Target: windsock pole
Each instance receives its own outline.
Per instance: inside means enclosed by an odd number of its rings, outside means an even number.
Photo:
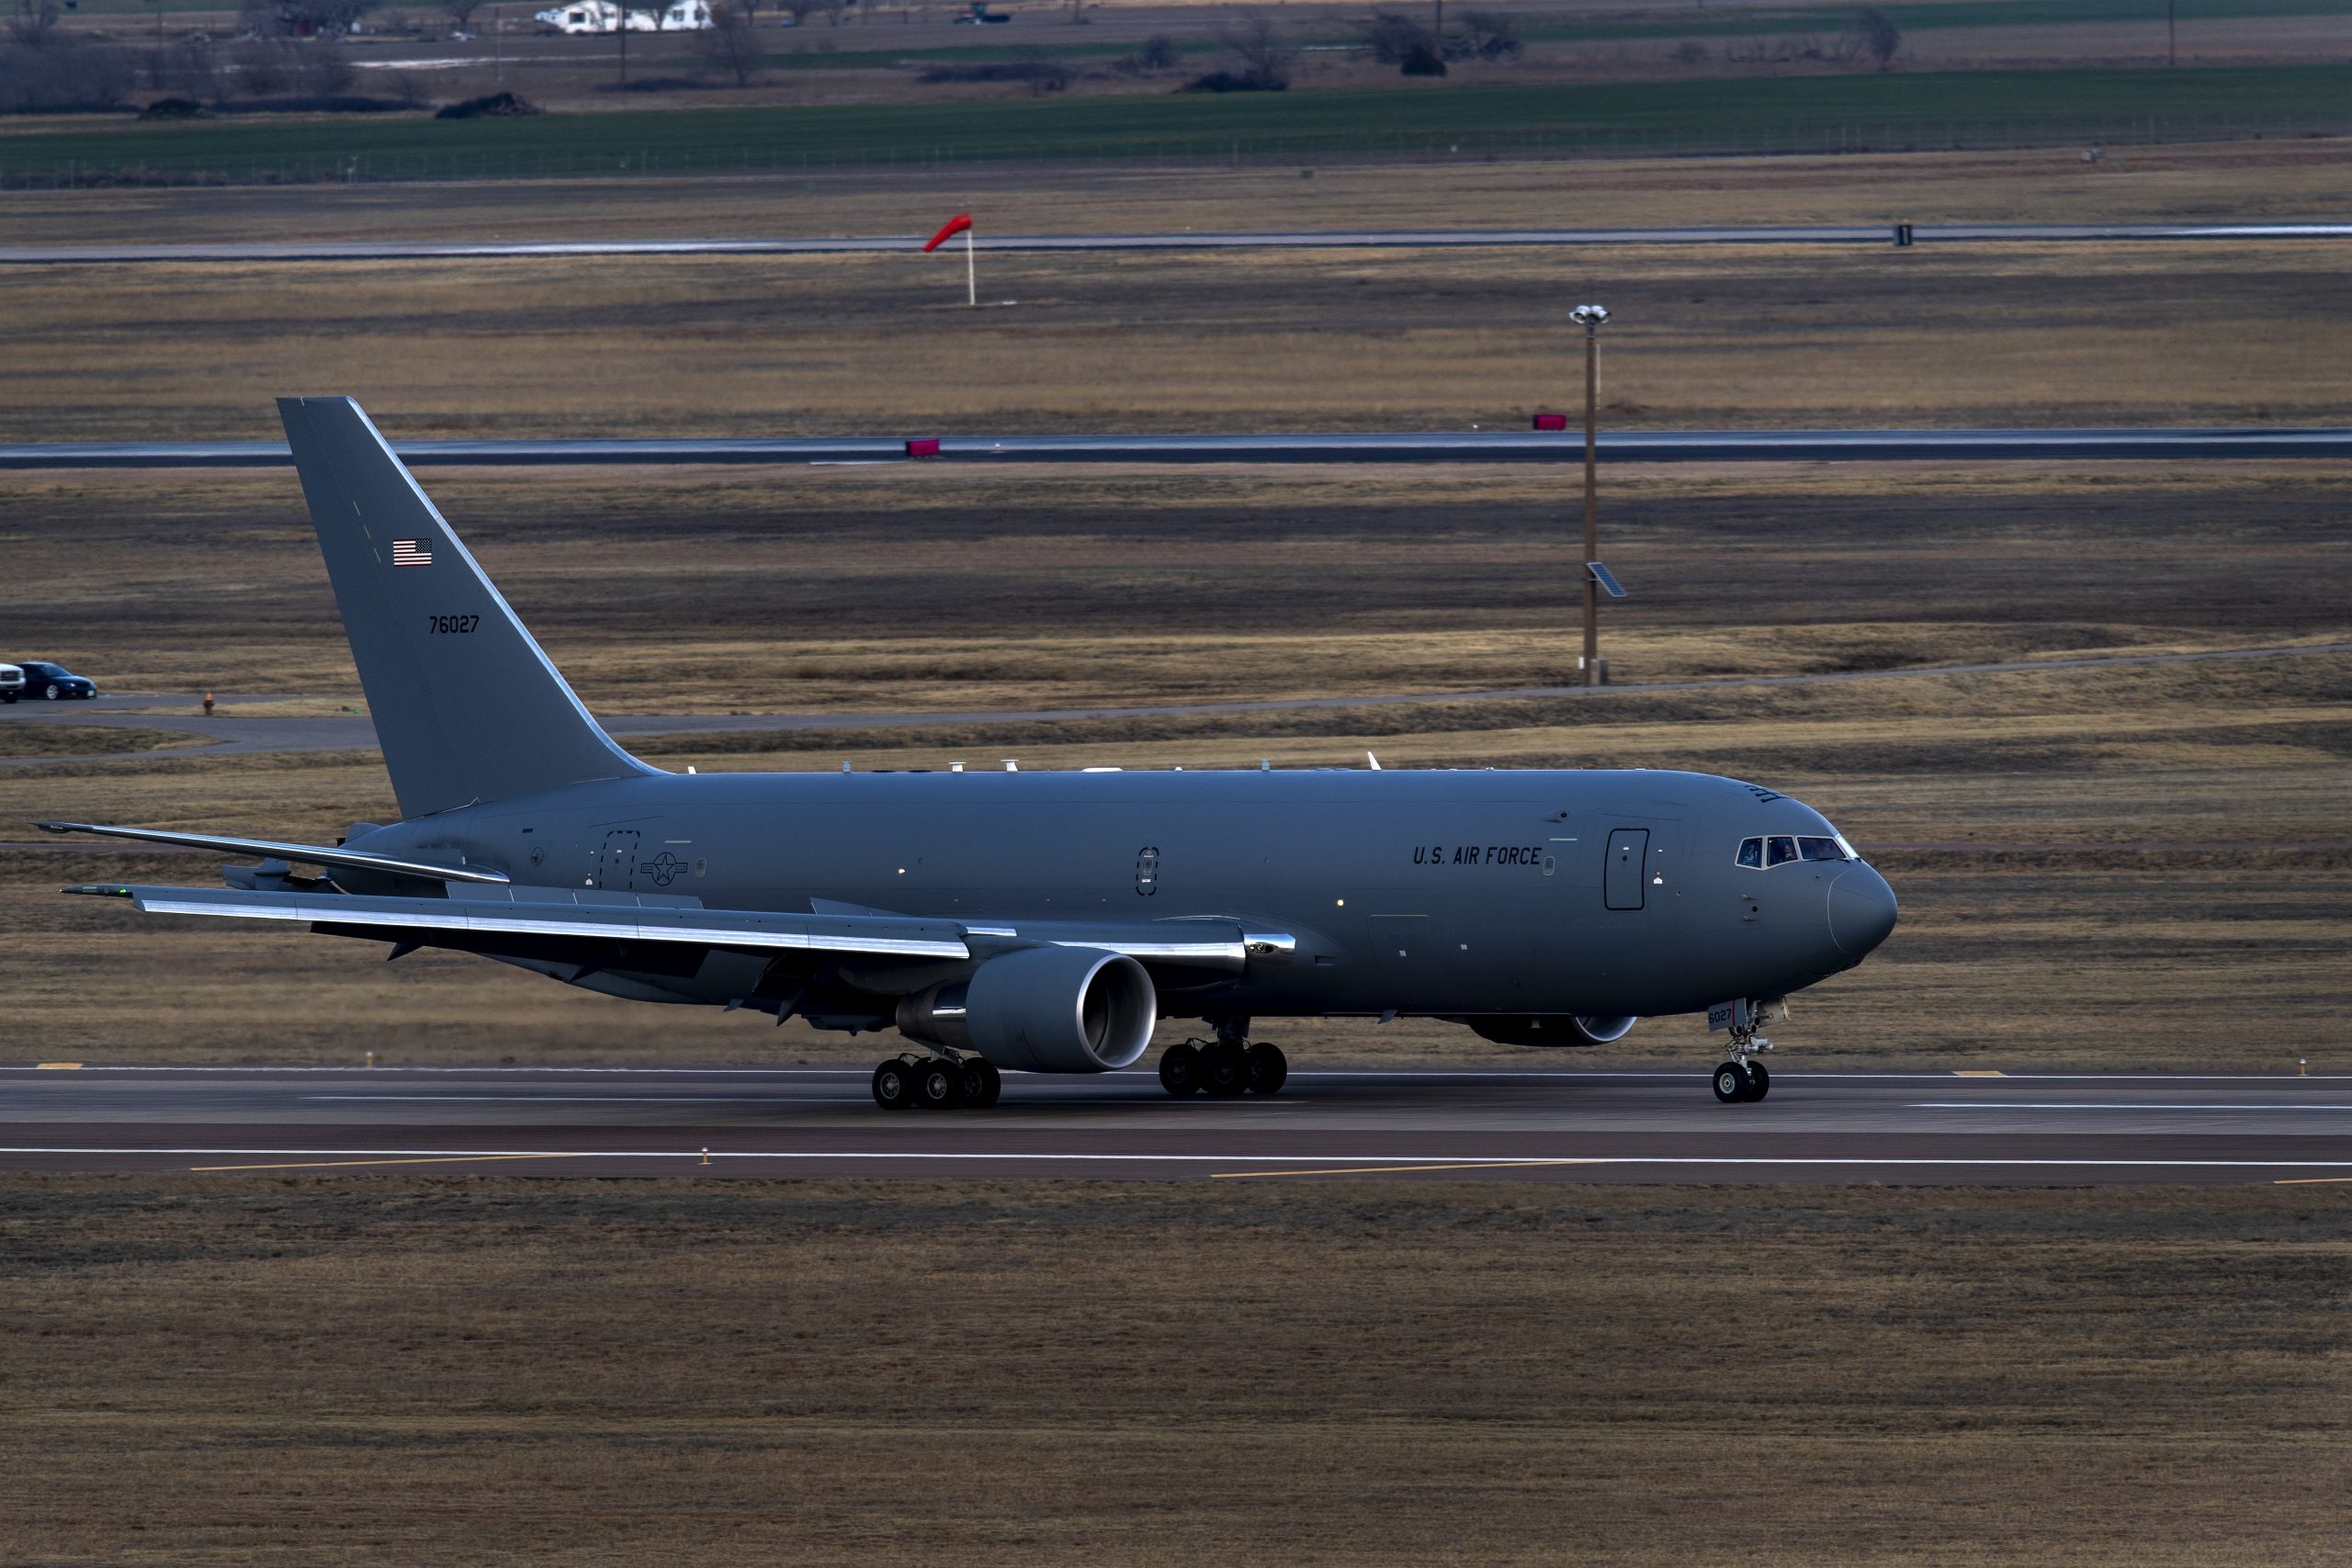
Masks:
[[[977,278],[972,219],[968,212],[956,214],[939,229],[922,247],[924,254],[932,253],[960,231],[966,241],[967,284],[967,305],[977,309]]]

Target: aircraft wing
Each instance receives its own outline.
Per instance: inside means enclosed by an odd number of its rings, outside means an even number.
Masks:
[[[40,820],[33,825],[52,834],[83,833],[237,854],[247,854],[326,867],[374,872],[389,875],[470,884],[504,885],[510,879],[503,874],[482,866],[447,865],[353,852],[345,849],[179,831]]]
[[[799,952],[930,961],[978,959],[998,952],[1041,945],[1085,946],[1124,953],[1148,965],[1240,971],[1251,957],[1277,960],[1290,953],[1289,936],[1247,930],[1238,920],[1191,919],[1143,922],[967,922],[885,913],[809,913],[708,909],[691,897],[538,887],[454,887],[447,898],[99,884],[67,888],[70,893],[123,898],[143,912],[302,924],[330,934],[371,937],[410,946],[455,946],[483,952],[510,938],[570,938],[583,943],[660,943],[747,952]]]

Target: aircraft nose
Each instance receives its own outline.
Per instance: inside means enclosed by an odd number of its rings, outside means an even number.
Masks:
[[[1872,867],[1856,863],[1835,881],[1828,893],[1828,913],[1831,937],[1839,950],[1857,962],[1880,945],[1892,931],[1897,920],[1897,902],[1890,886]]]

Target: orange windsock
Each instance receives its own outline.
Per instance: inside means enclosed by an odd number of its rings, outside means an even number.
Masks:
[[[955,234],[969,230],[974,226],[969,213],[959,213],[947,221],[930,240],[922,248],[925,253],[931,252]]]

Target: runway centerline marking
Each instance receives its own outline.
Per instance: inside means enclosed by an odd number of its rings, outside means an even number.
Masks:
[[[1552,1158],[1539,1159],[1487,1161],[1440,1165],[1419,1164],[1295,1170],[1221,1172],[1212,1173],[1211,1179],[1235,1179],[1285,1177],[1368,1174],[1601,1165],[1613,1162],[1601,1158]]]
[[[190,1167],[192,1172],[209,1172],[310,1169],[394,1165],[413,1165],[432,1163],[480,1163],[503,1160],[533,1160],[584,1157],[576,1154],[534,1153],[472,1156],[452,1156],[345,1160],[285,1164],[252,1164]]]

